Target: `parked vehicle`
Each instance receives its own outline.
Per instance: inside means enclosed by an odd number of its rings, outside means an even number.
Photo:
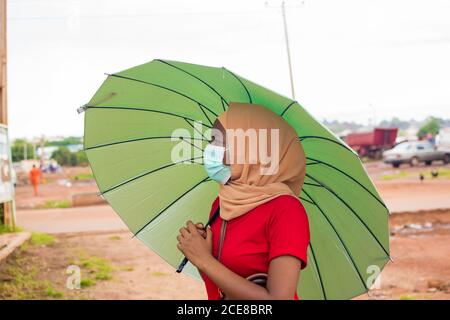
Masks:
[[[439,151],[440,150],[449,153],[450,153],[450,128],[441,128],[436,138],[436,145]]]
[[[425,162],[426,165],[431,165],[433,161],[442,161],[446,164],[450,162],[450,153],[438,150],[436,146],[431,143],[427,141],[410,141],[406,142],[403,142],[397,145],[393,148],[384,152],[383,155],[383,161],[386,163],[392,164],[393,167],[397,168],[403,163],[408,163],[412,166],[417,166],[421,162]]]
[[[366,156],[377,159],[381,158],[383,151],[391,148],[395,143],[397,136],[398,128],[376,128],[373,130],[368,132],[352,133],[346,136],[345,140],[347,144],[359,154],[359,156]]]

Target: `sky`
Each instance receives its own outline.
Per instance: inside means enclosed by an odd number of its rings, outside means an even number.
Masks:
[[[106,78],[105,73],[113,73],[159,58],[228,68],[242,76],[287,96],[291,95],[288,66],[280,1],[250,0],[161,0],[8,0],[8,94],[9,130],[11,138],[83,134],[83,116],[76,113],[76,109],[88,101]],[[368,123],[396,116],[403,119],[422,119],[429,116],[450,117],[450,0],[319,0],[291,1],[286,2],[286,14],[291,54],[296,100],[318,119],[354,121]]]

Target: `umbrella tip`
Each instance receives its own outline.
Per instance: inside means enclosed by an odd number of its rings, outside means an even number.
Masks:
[[[78,107],[76,110],[78,114],[80,114],[84,112],[87,108],[87,106],[85,105]]]

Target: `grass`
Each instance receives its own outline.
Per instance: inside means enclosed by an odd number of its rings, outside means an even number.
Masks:
[[[80,284],[81,288],[85,288],[90,287],[96,284],[95,281],[89,278],[85,278],[80,281]]]
[[[45,295],[51,298],[59,299],[64,297],[64,293],[60,291],[55,290],[55,289],[50,286],[48,286],[45,290]]]
[[[405,171],[399,171],[401,172],[391,174],[387,174],[382,176],[382,180],[391,180],[401,178],[407,177],[411,174]]]
[[[0,234],[11,233],[19,232],[23,231],[23,229],[19,227],[15,226],[15,227],[8,226],[0,223]]]
[[[436,171],[438,172],[438,177],[436,178],[450,178],[450,169],[444,168],[440,168]],[[432,178],[431,174],[431,170],[425,173],[424,174],[425,178]]]
[[[55,242],[55,237],[51,235],[43,233],[33,232],[31,235],[30,242],[31,244],[41,246],[50,246],[54,244]]]
[[[42,207],[43,208],[47,209],[56,208],[70,208],[71,206],[71,202],[68,200],[47,200]]]
[[[156,271],[151,273],[152,276],[156,276],[159,277],[168,275],[169,274],[162,272]]]
[[[400,296],[400,300],[415,300],[417,299],[413,296],[409,295],[402,295],[404,296]]]
[[[425,178],[426,179],[450,179],[450,169],[444,168],[440,168],[436,170],[435,168],[426,168],[426,166],[422,172],[421,172]],[[400,178],[413,177],[419,177],[419,172],[411,172],[403,171],[403,170],[397,173],[382,175],[382,180],[391,180]],[[434,178],[432,177],[431,172],[432,171],[437,171],[438,173],[438,177]]]
[[[107,239],[112,240],[121,240],[121,237],[119,236],[111,236]]]
[[[132,266],[125,266],[120,269],[124,271],[130,272],[134,270],[134,267]]]
[[[84,272],[81,272],[85,275],[81,281],[80,285],[83,288],[92,286],[96,284],[95,280],[104,281],[111,280],[114,269],[109,260],[101,257],[93,256],[88,256],[84,254],[81,254],[78,259],[78,261],[71,260],[70,264],[80,265]]]
[[[73,175],[73,180],[79,181],[82,180],[90,180],[94,178],[92,173],[80,173],[78,174],[74,176]]]
[[[0,272],[2,279],[0,282],[0,299],[5,299],[22,300],[50,298],[53,299],[60,299],[64,297],[64,293],[56,290],[52,287],[49,281],[45,280],[39,280],[38,276],[40,272],[41,265],[31,258],[23,255],[23,252],[18,252],[15,256],[14,260],[9,259],[6,265]]]

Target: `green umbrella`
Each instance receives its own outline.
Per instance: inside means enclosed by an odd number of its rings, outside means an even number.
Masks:
[[[302,299],[346,299],[365,293],[389,259],[388,210],[375,188],[356,153],[330,131],[311,116],[299,103],[256,84],[226,69],[164,60],[155,60],[117,73],[110,74],[89,102],[81,108],[85,111],[85,126],[84,147],[97,183],[102,195],[137,237],[172,266],[177,267],[184,255],[176,248],[178,230],[188,219],[198,222],[207,222],[212,202],[219,192],[217,183],[209,179],[201,163],[202,149],[208,142],[207,128],[211,128],[216,117],[227,108],[230,102],[243,102],[263,105],[280,115],[295,129],[303,145],[307,159],[306,179],[300,197],[310,220],[311,240],[308,252],[309,263],[301,274],[297,292]],[[182,155],[180,161],[172,161],[172,151],[181,149],[193,151]],[[200,279],[197,269],[188,263],[184,271]],[[175,140],[172,135],[177,128],[180,133]]]

